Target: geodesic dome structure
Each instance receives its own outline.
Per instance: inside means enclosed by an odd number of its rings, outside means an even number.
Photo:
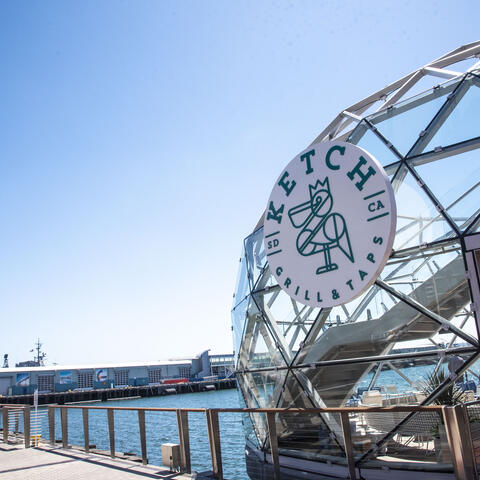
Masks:
[[[280,288],[270,271],[264,248],[263,218],[244,241],[233,304],[232,318],[237,377],[242,397],[247,407],[341,407],[365,400],[365,392],[378,391],[382,397],[419,404],[430,404],[454,382],[478,379],[480,300],[479,281],[480,253],[480,128],[477,120],[480,109],[480,41],[458,48],[344,110],[320,134],[313,142],[335,139],[351,142],[367,150],[382,164],[392,183],[397,203],[397,227],[393,250],[387,264],[374,284],[359,297],[348,303],[331,308],[313,308],[296,302]],[[325,451],[325,440],[339,435],[338,421],[331,415],[315,416],[291,415],[277,425],[280,452],[309,460],[318,460]],[[269,450],[265,418],[252,413],[245,421],[247,440],[255,449]],[[404,415],[381,428],[371,447],[357,457],[360,464],[374,457],[381,449],[383,440],[404,420]],[[426,392],[424,385],[429,376],[440,371],[446,372],[440,383]],[[289,159],[283,159],[279,165],[279,171]],[[342,454],[340,444],[335,454]]]

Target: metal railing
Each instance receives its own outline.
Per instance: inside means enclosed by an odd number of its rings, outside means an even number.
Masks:
[[[17,437],[19,430],[20,416],[23,416],[23,435],[25,448],[29,448],[31,444],[30,426],[31,414],[31,409],[30,405],[17,405],[13,404],[9,405],[5,404],[0,406],[1,408],[3,443],[9,443],[9,434],[11,433]]]
[[[48,405],[49,439],[51,444],[55,445],[55,410],[60,410],[61,440],[63,448],[69,448],[68,415],[69,410],[82,410],[84,448],[86,452],[90,451],[89,411],[106,410],[107,416],[110,456],[115,459],[115,411],[137,411],[142,464],[148,464],[145,419],[145,412],[169,412],[176,415],[180,450],[180,472],[191,473],[189,422],[189,413],[203,413],[206,418],[209,444],[213,473],[217,479],[223,480],[222,456],[219,414],[259,414],[266,417],[265,432],[268,439],[269,455],[265,455],[265,461],[270,461],[273,471],[273,478],[277,480],[281,479],[281,456],[279,450],[278,422],[281,416],[285,419],[297,415],[335,416],[339,420],[337,436],[350,480],[360,478],[358,464],[371,453],[376,451],[381,444],[400,432],[417,415],[436,415],[445,427],[451,461],[457,479],[464,480],[478,478],[476,461],[470,426],[469,414],[467,405],[463,404],[452,407],[438,406],[352,407],[315,409],[285,408],[226,408],[214,409],[192,408],[170,408],[126,407],[71,405]],[[370,420],[372,425],[376,414],[380,423],[395,415],[396,423],[393,429],[386,429],[387,434],[377,443],[372,444],[363,455],[356,455],[351,422],[352,417]],[[9,411],[20,408],[18,405],[2,405],[3,431],[3,441],[8,443],[9,423]],[[30,447],[30,406],[22,406],[24,429],[25,447]]]

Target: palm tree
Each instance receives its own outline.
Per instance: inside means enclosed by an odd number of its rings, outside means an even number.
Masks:
[[[437,395],[433,401],[434,404],[439,405],[453,406],[461,402],[461,397],[463,393],[461,387],[452,382],[438,395]],[[428,375],[423,386],[423,391],[427,397],[429,396],[441,386],[449,377],[443,368],[441,368]]]

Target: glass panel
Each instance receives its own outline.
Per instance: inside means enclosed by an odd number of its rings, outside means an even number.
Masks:
[[[436,76],[429,75],[427,74],[418,81],[415,84],[406,94],[403,98],[408,98],[432,91],[432,89],[452,80],[446,80]]]
[[[237,372],[237,379],[239,390],[241,393],[247,408],[258,408],[259,406],[258,402],[251,389],[248,386],[248,382],[245,377],[244,373]]]
[[[249,414],[244,414],[243,419],[243,423],[246,434],[247,440],[250,440],[253,444],[262,445],[266,438],[267,427],[265,414],[251,413]],[[241,405],[247,408],[259,408],[260,406],[258,400],[254,394],[256,392],[249,388],[247,379],[245,378],[245,374],[238,373],[237,377],[239,389],[241,393]]]
[[[313,399],[317,407],[337,407],[344,406],[349,403],[356,391],[357,385],[373,366],[368,363],[352,363],[345,365],[313,366],[308,368],[296,369],[295,372],[303,384],[315,392]]]
[[[398,405],[417,405],[426,399],[425,389],[426,379],[432,374],[439,363],[439,356],[412,358],[399,359],[382,361],[375,363],[369,372],[357,385],[355,399],[361,405],[393,406]],[[446,357],[441,357],[440,363],[444,361]]]
[[[254,429],[254,425],[252,417],[253,414],[245,413],[241,414],[243,428],[244,430],[246,439],[254,444],[257,448],[260,446]],[[239,401],[239,408],[247,408],[254,407],[254,405],[247,404],[242,394],[242,391],[239,387],[237,390]],[[238,376],[241,377],[241,374]]]
[[[323,330],[330,328],[352,323],[368,321],[374,319],[379,318],[387,311],[394,306],[397,300],[391,297],[374,285],[363,294],[350,302],[331,309],[329,313],[324,312],[328,316],[323,326]]]
[[[360,459],[374,446],[374,452],[366,459],[386,463],[397,462],[397,466],[418,462],[429,461],[430,465],[422,465],[423,470],[435,463],[448,463],[448,459],[442,458],[437,459],[433,440],[437,432],[437,424],[426,418],[408,421],[402,429],[397,429],[397,425],[407,416],[404,412],[377,412],[358,413],[349,416],[356,460]],[[389,406],[416,405],[426,399],[425,385],[429,376],[437,367],[447,370],[448,358],[431,360],[417,359],[409,361],[397,361],[365,364],[363,368],[366,373],[362,382],[351,386],[352,398],[362,406]],[[290,420],[286,414],[281,416],[281,424],[276,426],[280,432],[282,453],[297,457],[327,461],[341,462],[343,446],[339,417],[335,414],[310,415],[303,413],[293,415]],[[315,384],[315,377],[307,370],[303,370],[306,377],[310,379],[321,399],[332,397],[329,389],[321,382]],[[348,372],[349,366],[336,366],[325,367],[330,370],[328,376],[337,376],[340,369]],[[424,435],[430,440],[427,446],[426,439],[412,438],[416,435]],[[289,375],[286,390],[294,383]],[[390,439],[382,441],[391,432]],[[296,398],[304,398],[300,393]],[[293,406],[291,401],[285,406]]]
[[[479,181],[462,195],[454,204],[450,204],[446,209],[461,231],[466,230],[477,218],[477,217],[480,212],[480,181]]]
[[[399,159],[376,134],[369,129],[366,123],[362,121],[348,139],[348,141],[357,145],[366,150],[376,158],[380,162],[383,167],[399,161]]]
[[[476,395],[480,394],[480,360],[478,360],[469,367],[465,373],[465,381],[470,382],[475,382],[469,384],[469,390],[473,390]]]
[[[444,207],[458,226],[463,230],[467,228],[480,209],[480,150],[473,150],[454,156],[441,159],[422,165],[414,167],[421,177]]]
[[[274,370],[248,373],[243,374],[242,390],[249,389],[255,398],[258,408],[276,408],[287,373],[287,369],[278,371]]]
[[[371,466],[377,468],[409,470],[413,478],[415,478],[415,470],[423,472],[431,470],[434,476],[440,467],[451,469],[451,459],[444,428],[439,414],[435,412],[421,412],[415,414],[386,441],[382,440],[389,431],[409,414],[401,412],[369,412],[362,414],[352,415],[351,422],[355,427],[353,435],[355,458],[360,459],[373,447],[378,444],[374,451],[359,464],[363,467],[367,467],[371,461]]]
[[[247,263],[245,254],[245,250],[243,247],[241,252],[240,262],[237,275],[235,291],[233,297],[233,306],[238,305],[246,296],[249,292],[249,287],[248,274]]]
[[[335,429],[336,433],[341,431],[340,414],[336,413],[323,414],[324,419],[320,414],[305,413],[297,414],[287,412],[277,415],[276,423],[279,451],[280,454],[309,460],[326,461],[330,461],[345,465],[346,463],[342,436],[337,434],[325,424],[325,417]]]
[[[316,408],[316,406],[309,397],[309,395],[300,383],[296,375],[292,369],[287,376],[283,388],[284,391],[278,403],[278,408],[288,408],[292,407],[299,408]]]
[[[367,117],[369,121],[376,125],[379,130],[396,148],[402,155],[406,155],[413,145],[418,139],[420,134],[429,124],[446,100],[446,95],[451,92],[458,83],[458,79],[446,83],[439,87],[422,94],[413,97],[407,100],[398,103],[389,109]]]
[[[465,304],[467,299],[458,294],[459,290],[464,288],[466,276],[460,247],[457,243],[441,247],[432,248],[410,256],[395,265],[389,265],[389,269],[396,266],[395,270],[384,276],[385,281],[395,290],[408,296],[439,315],[445,310],[444,297],[451,297],[453,292],[457,292],[458,297],[463,299],[456,301],[451,315],[443,317],[449,318]]]
[[[418,357],[408,356],[408,350],[404,349],[406,355],[403,359],[398,357],[371,362],[332,364],[324,366],[309,367],[293,370],[307,390],[313,388],[315,392],[314,400],[317,406],[338,407],[349,405],[369,405],[388,406],[404,404],[415,405],[425,401],[431,392],[428,388],[429,376],[438,369],[446,370],[447,379],[451,367],[453,372],[469,356],[458,357],[454,355],[447,356],[443,352],[427,357]],[[289,376],[284,390],[291,390],[291,380]],[[287,406],[294,407],[291,401]],[[476,373],[472,372],[471,377]]]
[[[304,413],[289,413],[277,416],[276,423],[279,447],[282,454],[311,459],[320,459],[322,454],[330,455],[341,454],[341,450],[332,432],[338,432],[339,419],[333,419],[332,415],[323,415]],[[279,404],[279,408],[295,407],[300,408],[314,408],[315,406],[293,372],[289,372]],[[327,426],[327,421],[331,421],[332,429]]]
[[[480,129],[478,123],[478,113],[480,106],[480,83],[477,77],[470,75],[465,82],[465,87],[469,87],[465,94],[462,85],[457,93],[457,97],[460,101],[449,115],[431,140],[423,151],[430,151],[440,146],[445,147],[449,145],[480,136]]]
[[[232,321],[232,328],[233,340],[234,354],[238,357],[239,352],[246,319],[246,315],[249,302],[249,299],[244,299],[240,304],[233,308],[231,313]]]
[[[391,277],[387,283],[397,291],[408,296],[432,312],[447,320],[470,335],[477,337],[473,322],[468,320],[470,316],[469,308],[471,302],[469,288],[463,258],[459,245],[452,245],[446,249],[447,253],[432,252],[428,255],[422,256],[405,263],[401,269],[397,272],[396,277]],[[450,332],[441,331],[442,338],[437,338],[438,342],[444,343],[449,341],[444,335]],[[427,329],[426,319],[419,320],[418,328]],[[463,339],[459,338],[458,342],[463,343]],[[433,334],[428,336],[436,338]]]
[[[469,229],[468,234],[471,234],[480,232],[480,218],[477,218],[477,220],[474,220],[470,226]]]
[[[283,290],[279,290],[263,295],[263,301],[268,306],[271,316],[276,322],[279,332],[285,338],[292,356],[295,354],[308,332],[314,320],[318,314],[319,309],[301,304],[290,297]],[[260,294],[256,293],[254,298],[258,298]]]
[[[413,415],[402,427],[396,427],[407,415],[402,412],[384,412],[378,413],[368,412],[358,415],[356,426],[356,432],[363,436],[365,441],[371,440],[371,445],[377,444],[378,449],[370,455],[367,460],[391,461],[393,456],[398,462],[429,462],[447,464],[451,464],[441,417],[433,412],[423,412]],[[370,391],[362,391],[360,403],[368,405],[397,406],[414,405],[427,400],[431,393],[449,377],[449,372],[455,370],[454,366],[463,360],[455,356],[446,356],[435,360],[419,359],[409,362],[407,366],[400,361],[391,362],[382,368],[380,375],[373,369],[368,375],[377,380],[375,384],[367,377],[364,383],[370,382]],[[431,403],[442,405],[452,405],[467,401],[473,397],[473,391],[463,391],[462,384],[452,384]],[[365,450],[356,452],[356,456],[360,457]],[[388,386],[385,382],[392,382]],[[380,387],[377,391],[372,389]]]
[[[311,342],[306,343],[295,359],[295,365],[308,365],[317,362],[341,360],[352,358],[364,358],[372,356],[399,354],[416,341],[415,346],[427,346],[429,350],[434,347],[428,342],[428,338],[433,336],[440,330],[440,325],[422,314],[409,305],[397,299],[387,292],[377,288],[371,291],[369,297],[364,297],[364,301],[358,305],[354,313],[340,319],[333,309],[317,335]],[[318,377],[317,382],[322,382],[330,389],[340,388],[345,389],[348,384],[348,379],[333,378],[322,378],[328,370],[311,365],[317,372]],[[356,382],[364,373],[363,365],[350,366],[349,379]]]
[[[272,276],[267,260],[267,262],[264,268],[256,279],[256,282],[254,288],[255,293],[261,292],[266,289],[268,290],[272,287],[278,285],[277,281],[273,275]]]
[[[438,212],[430,199],[424,191],[418,184],[411,174],[407,173],[401,181],[396,182],[397,224],[397,229],[393,247],[396,251],[446,238],[452,235],[452,231],[450,226],[443,216]]]
[[[238,366],[239,369],[249,369],[262,368],[272,366],[287,366],[280,351],[277,349],[277,345],[256,305],[254,301],[251,301],[247,311],[247,321],[242,345],[240,351]]]
[[[266,257],[264,247],[263,227],[245,239],[245,250],[247,262],[248,276],[250,284],[250,288],[253,290],[256,283],[266,264]]]

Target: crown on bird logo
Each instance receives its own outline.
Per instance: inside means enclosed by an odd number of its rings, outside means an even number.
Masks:
[[[315,195],[317,191],[323,190],[330,191],[329,186],[329,182],[328,177],[325,177],[324,181],[317,180],[316,184],[313,186],[314,185],[309,185],[309,190],[310,196],[312,199]]]

